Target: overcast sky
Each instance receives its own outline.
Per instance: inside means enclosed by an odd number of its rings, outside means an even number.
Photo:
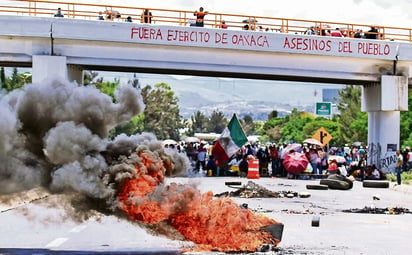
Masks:
[[[343,0],[339,1],[333,0],[285,0],[281,1],[277,0],[200,0],[196,1],[182,0],[122,0],[118,1],[108,0],[83,0],[81,1],[71,1],[84,3],[89,2],[131,6],[185,10],[193,10],[197,9],[201,6],[211,12],[221,12],[235,14],[253,14],[259,16],[269,16],[281,18],[305,19],[336,22],[343,22],[365,24],[373,24],[383,26],[392,26],[409,28],[412,23],[412,0]]]

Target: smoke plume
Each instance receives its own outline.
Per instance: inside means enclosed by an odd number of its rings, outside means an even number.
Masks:
[[[154,152],[166,162],[170,162],[171,167],[169,174],[185,172],[188,167],[187,159],[180,155],[167,155],[163,150],[162,143],[152,134],[146,133],[129,136],[123,134],[110,141],[108,137],[109,131],[117,125],[127,122],[134,116],[142,112],[145,106],[139,90],[129,84],[120,85],[115,94],[115,100],[100,91],[93,86],[81,86],[72,82],[57,80],[51,80],[42,84],[28,84],[1,97],[0,102],[0,159],[2,163],[0,167],[0,194],[9,194],[30,189],[41,186],[54,193],[75,192],[87,197],[89,201],[104,199],[107,203],[115,203],[117,183],[127,176],[127,167],[116,172],[115,166],[120,164],[133,154],[139,146],[144,146],[149,150]],[[112,204],[106,204],[109,209],[117,206]],[[172,164],[175,159],[176,165]]]

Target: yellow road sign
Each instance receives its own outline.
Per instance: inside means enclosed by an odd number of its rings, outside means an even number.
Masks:
[[[333,137],[322,127],[316,131],[316,133],[311,137],[315,139],[316,139],[321,142],[323,146],[324,146],[329,143],[329,142]]]

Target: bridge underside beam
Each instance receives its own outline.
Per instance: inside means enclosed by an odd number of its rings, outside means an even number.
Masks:
[[[268,52],[244,51],[239,55],[239,51],[226,49],[211,49],[195,47],[144,45],[140,45],[125,43],[115,43],[100,45],[98,41],[88,44],[80,43],[75,40],[60,40],[54,40],[54,52],[58,55],[67,56],[68,64],[79,65],[86,69],[111,71],[139,72],[210,76],[278,80],[351,84],[365,84],[379,82],[382,74],[392,74],[393,68],[393,62],[388,60],[354,59],[346,57],[337,57]]]

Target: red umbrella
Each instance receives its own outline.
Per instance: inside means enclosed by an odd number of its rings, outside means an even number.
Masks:
[[[295,173],[295,174],[303,172],[306,168],[309,162],[305,154],[297,152],[293,152],[288,154],[287,154],[284,159],[283,164],[286,170],[291,173]]]

